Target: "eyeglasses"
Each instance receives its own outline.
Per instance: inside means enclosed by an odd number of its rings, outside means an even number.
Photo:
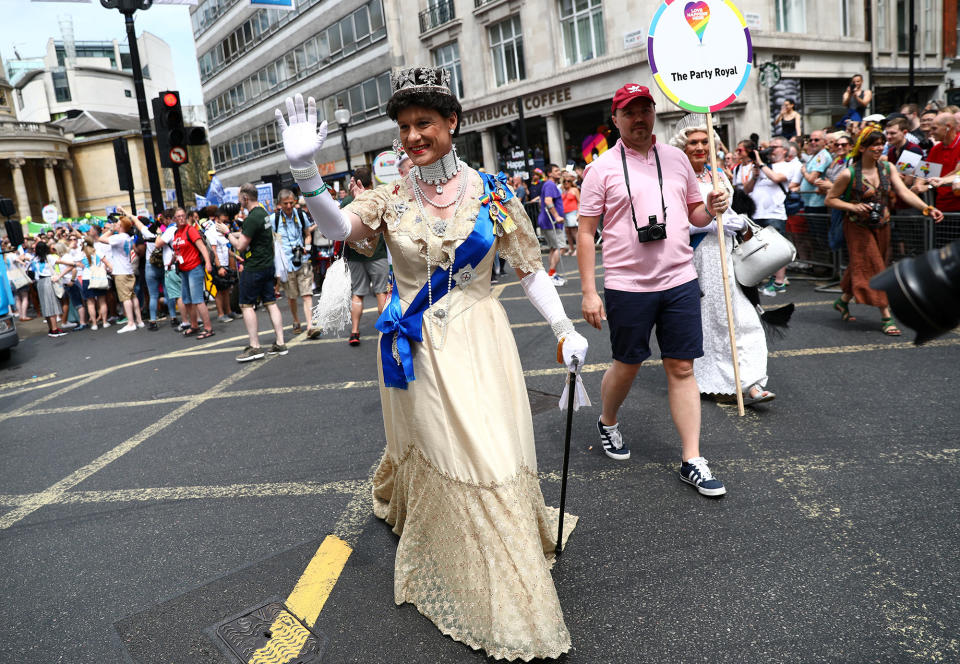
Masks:
[[[839,142],[835,144],[838,146],[836,147],[849,147],[851,143],[847,142]]]

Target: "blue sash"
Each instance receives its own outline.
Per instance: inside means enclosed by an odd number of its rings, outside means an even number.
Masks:
[[[381,360],[384,382],[387,387],[407,389],[409,382],[415,380],[411,341],[423,342],[422,321],[423,315],[429,305],[428,288],[425,284],[416,295],[404,314],[402,311],[399,290],[395,283],[391,299],[376,323],[376,329],[382,333],[380,341]],[[503,200],[509,200],[513,195],[505,185],[505,176],[501,173],[496,177],[480,172],[484,187],[484,196],[489,202],[482,204],[473,230],[466,240],[456,249],[452,271],[456,274],[467,265],[474,269],[487,254],[495,239],[494,230],[490,214],[491,200],[487,195],[497,190]],[[448,271],[437,267],[431,278],[432,297],[435,303],[448,293]]]

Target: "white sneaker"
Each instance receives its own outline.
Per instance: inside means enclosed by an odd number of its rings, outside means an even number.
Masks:
[[[122,334],[128,332],[135,331],[139,328],[134,324],[128,324],[123,327],[117,331],[118,334]]]
[[[141,321],[136,324],[136,327],[141,329],[145,327],[145,323]]]
[[[566,280],[558,274],[556,274],[551,277],[552,282],[556,286],[562,286],[566,284]]]
[[[98,330],[98,326],[97,324],[92,324],[90,327],[91,332],[92,331],[94,331]]]
[[[111,325],[111,324],[108,319],[107,321],[102,322],[102,327],[106,329],[107,327],[108,329]]]

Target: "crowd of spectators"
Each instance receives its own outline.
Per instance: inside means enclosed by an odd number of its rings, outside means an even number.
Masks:
[[[238,285],[246,260],[229,237],[241,231],[249,210],[234,202],[198,209],[170,208],[154,218],[132,216],[121,210],[108,216],[102,225],[87,223],[73,227],[65,225],[27,238],[16,248],[4,237],[3,254],[14,297],[10,312],[24,323],[38,316],[45,318],[49,337],[61,337],[70,332],[99,332],[119,324],[118,334],[159,330],[163,321],[185,337],[208,338],[215,335],[214,320],[223,325],[243,317]],[[280,191],[275,222],[276,238],[291,276],[274,274],[272,237],[270,245],[270,292],[286,291],[299,333],[299,302],[312,339],[320,335],[310,328],[312,293],[319,289],[331,252],[330,243],[318,235],[307,211],[289,190]],[[286,221],[292,217],[299,222],[294,233]],[[210,316],[209,304],[216,305],[216,319]]]

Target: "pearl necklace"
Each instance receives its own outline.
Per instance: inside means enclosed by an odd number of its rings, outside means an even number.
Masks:
[[[428,302],[427,331],[435,350],[441,350],[445,344],[450,306],[450,296],[453,285],[453,260],[447,271],[447,293],[448,297],[443,308],[434,309],[432,290],[432,277],[433,265],[430,258],[429,244],[426,250],[426,274],[428,293]],[[442,206],[435,205],[418,187],[416,180],[411,170],[410,177],[413,182],[414,197],[422,216],[433,234],[440,238],[441,242],[445,239],[448,227],[447,220],[440,219],[434,224],[430,222],[423,201],[424,197],[433,207],[446,208],[456,203],[451,220],[455,218],[465,197],[468,172],[462,175],[457,197],[449,203]],[[438,324],[442,330],[439,344],[435,335],[435,328]]]
[[[445,236],[447,225],[447,220],[438,218],[435,222],[431,222],[424,206],[424,200],[433,207],[439,209],[445,209],[455,205],[451,218],[455,217],[465,197],[468,177],[465,175],[461,177],[458,187],[458,191],[456,197],[449,202],[444,204],[439,204],[430,199],[420,187],[412,171],[409,175],[414,196],[422,217],[425,221],[433,234],[441,238]]]
[[[422,166],[412,166],[411,173],[427,184],[436,186],[436,193],[440,195],[443,191],[443,185],[458,174],[463,169],[463,162],[459,161],[455,146],[448,153],[436,161],[428,165]]]

